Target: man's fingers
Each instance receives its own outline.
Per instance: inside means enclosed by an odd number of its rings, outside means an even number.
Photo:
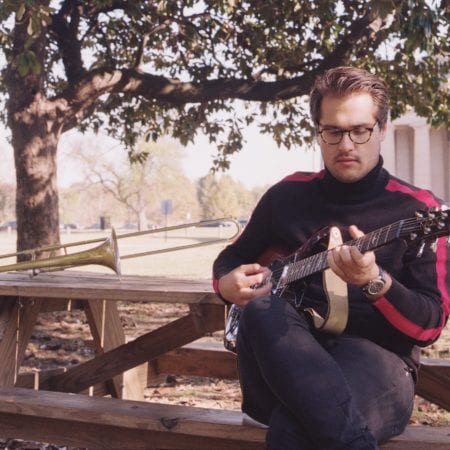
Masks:
[[[269,277],[271,273],[268,268],[255,263],[256,264],[249,264],[240,266],[240,271],[237,273],[241,276],[243,284],[242,283],[241,287],[251,287],[262,283]]]
[[[352,238],[355,239],[359,238],[364,236],[364,233],[355,225],[351,225],[349,228],[349,232]]]

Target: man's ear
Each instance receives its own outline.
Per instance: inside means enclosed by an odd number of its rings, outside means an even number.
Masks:
[[[383,141],[385,138],[387,130],[387,124],[385,124],[382,128],[380,125],[380,141]]]

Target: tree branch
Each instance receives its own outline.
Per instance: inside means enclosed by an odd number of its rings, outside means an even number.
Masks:
[[[135,69],[139,69],[139,68],[143,63],[144,52],[146,47],[148,44],[150,36],[149,33],[145,33],[142,37],[141,41],[140,41],[138,49],[136,53],[135,61],[134,66]]]
[[[69,1],[65,1],[58,13],[52,16],[51,30],[56,40],[57,44],[62,56],[63,63],[68,81],[74,81],[82,77],[84,70],[81,52],[81,44],[77,36],[80,19],[79,11],[76,5]],[[67,23],[66,16],[70,16],[70,23]]]

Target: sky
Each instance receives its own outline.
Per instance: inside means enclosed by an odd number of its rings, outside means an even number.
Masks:
[[[274,183],[286,176],[296,171],[303,170],[307,171],[320,170],[321,166],[320,152],[318,150],[297,148],[289,150],[277,147],[273,139],[268,136],[260,134],[254,129],[248,129],[244,134],[247,140],[242,151],[230,157],[231,164],[230,169],[227,173],[236,180],[240,181],[248,188],[263,186]],[[187,175],[196,178],[206,175],[211,167],[215,149],[210,146],[205,138],[199,138],[196,146],[189,146],[186,150],[184,165]]]
[[[300,170],[312,171],[320,170],[321,166],[320,152],[318,150],[297,148],[289,150],[278,148],[271,137],[260,134],[256,128],[249,128],[243,133],[246,141],[242,150],[238,153],[230,157],[231,165],[230,170],[226,172],[236,180],[241,181],[247,189],[273,184],[287,175]],[[194,144],[184,148],[185,155],[183,166],[186,175],[193,180],[197,179],[208,174],[211,167],[215,152],[215,148],[207,142],[206,137],[199,137]],[[77,132],[70,132],[61,139],[58,155],[58,183],[60,187],[67,187],[78,181],[83,181],[81,170],[71,161],[69,156],[71,148],[75,142],[80,142],[80,136]],[[3,181],[13,182],[15,178],[14,172],[13,151],[6,139],[6,131],[0,132],[0,145],[3,155],[0,176]],[[105,136],[93,136],[88,139],[82,137],[81,142],[89,142],[104,148],[105,146],[118,155],[125,150],[120,149],[120,144]],[[93,143],[92,139],[98,141]]]

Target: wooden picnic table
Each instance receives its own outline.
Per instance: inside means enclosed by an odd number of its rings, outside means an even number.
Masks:
[[[39,313],[50,302],[62,307],[69,301],[83,303],[97,353],[93,359],[46,380],[43,387],[52,390],[71,392],[80,392],[97,383],[109,383],[112,396],[121,398],[124,390],[129,393],[134,389],[132,380],[125,386],[120,378],[122,373],[178,348],[214,331],[222,329],[224,324],[224,305],[213,292],[209,281],[191,281],[142,276],[121,276],[68,270],[61,272],[47,272],[32,277],[27,273],[0,273],[0,294],[3,298],[0,304],[0,386],[14,386],[33,329]],[[117,301],[131,302],[138,301],[164,303],[181,303],[189,305],[189,314],[139,337],[133,341],[126,342],[117,306]],[[136,399],[143,396],[137,393],[128,395]]]
[[[149,371],[177,370],[179,374],[236,377],[235,356],[223,349],[193,348],[188,345],[202,337],[224,328],[226,305],[214,294],[209,280],[193,281],[143,276],[122,276],[67,270],[63,272],[42,273],[33,277],[26,273],[0,273],[0,404],[0,435],[89,448],[116,448],[192,450],[262,450],[264,446],[265,428],[250,422],[238,411],[217,410],[137,401],[143,399],[143,391],[148,379],[148,373],[141,374],[142,367]],[[63,371],[57,370],[31,378],[18,373],[39,312],[53,308],[64,309],[69,302],[84,307],[97,353],[92,359]],[[188,304],[188,312],[174,320],[127,342],[120,319],[117,301]],[[450,428],[409,427],[405,433],[383,445],[383,450],[450,449]],[[450,364],[438,360],[427,365],[420,390],[424,396],[448,408],[450,404]],[[96,391],[102,396],[109,394],[113,399],[76,394]]]

